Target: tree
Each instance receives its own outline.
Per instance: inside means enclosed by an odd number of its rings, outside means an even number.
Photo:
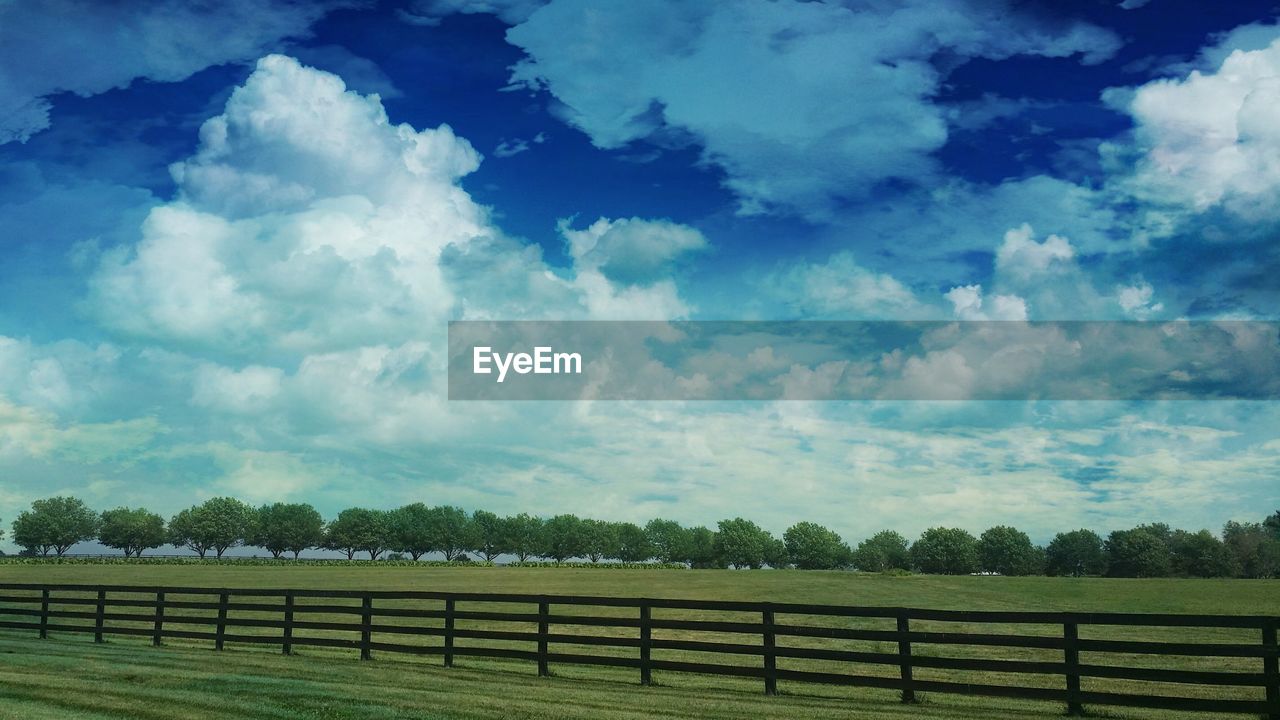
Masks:
[[[482,556],[485,560],[491,562],[500,555],[509,552],[510,544],[508,538],[508,525],[504,519],[491,512],[482,510],[475,510],[471,517],[472,537],[471,550]]]
[[[1088,575],[1100,575],[1106,570],[1106,558],[1102,539],[1093,531],[1086,529],[1080,529],[1074,531],[1059,533],[1052,539],[1046,549],[1046,570],[1049,575],[1078,577]]]
[[[995,526],[983,532],[979,539],[979,552],[980,566],[983,571],[1012,576],[1039,574],[1043,568],[1042,556],[1033,545],[1027,534],[1009,526]]]
[[[837,533],[813,522],[799,522],[786,530],[783,537],[788,557],[799,569],[833,569],[840,566],[842,560],[848,555],[848,548]]]
[[[899,533],[889,530],[884,530],[861,542],[853,552],[852,564],[860,570],[871,572],[883,572],[894,569],[909,570],[912,565],[908,541]]]
[[[185,546],[195,551],[203,558],[209,550],[215,551],[216,557],[221,558],[226,550],[243,543],[256,532],[256,510],[240,501],[229,497],[216,497],[180,512],[169,522],[169,542],[176,546]]]
[[[1108,563],[1108,575],[1115,577],[1162,577],[1170,574],[1171,566],[1171,555],[1169,546],[1159,527],[1147,526],[1140,526],[1132,529],[1113,531],[1108,537],[1104,545]]]
[[[164,520],[161,516],[142,508],[119,508],[102,512],[100,520],[98,539],[105,546],[123,550],[125,557],[140,557],[144,550],[158,547],[166,543],[167,537]]]
[[[303,503],[277,503],[261,506],[257,511],[257,520],[253,535],[246,543],[265,548],[277,559],[286,551],[292,552],[295,559],[299,557],[301,551],[322,545],[324,538],[324,524],[322,516],[312,505]]]
[[[616,549],[617,544],[613,534],[614,528],[612,524],[605,521],[593,519],[582,519],[582,525],[583,551],[586,557],[593,563],[612,555],[612,550]]]
[[[1229,521],[1225,525],[1222,533],[1224,544],[1231,553],[1241,575],[1250,578],[1268,578],[1280,576],[1280,541],[1273,537],[1264,524]]]
[[[738,568],[748,568],[757,569],[765,564],[765,556],[772,536],[753,522],[742,518],[736,518],[729,520],[723,520],[718,523],[718,531],[715,537],[715,546],[716,554],[723,562]]]
[[[504,518],[510,552],[515,555],[520,562],[525,562],[530,557],[539,553],[542,540],[544,522],[541,518],[524,513]]]
[[[1280,540],[1280,510],[1277,510],[1263,521],[1262,525],[1270,534],[1275,540]]]
[[[453,561],[461,556],[474,544],[470,519],[462,508],[451,506],[435,506],[431,510],[435,536],[434,543],[436,549],[443,553],[446,561]]]
[[[682,527],[676,521],[654,518],[645,525],[645,532],[653,550],[653,554],[660,562],[667,563],[687,562],[689,554],[689,531]]]
[[[100,517],[82,501],[77,498],[66,496],[51,497],[32,502],[31,510],[20,513],[12,525],[13,541],[30,552],[47,555],[51,549],[60,557],[76,543],[95,539]]]
[[[1179,575],[1195,577],[1231,577],[1238,573],[1239,568],[1231,551],[1223,542],[1206,529],[1193,533],[1181,530],[1173,531],[1170,540],[1170,547],[1173,572]]]
[[[610,533],[614,544],[611,554],[619,560],[625,562],[645,562],[653,557],[654,551],[647,534],[644,529],[633,523],[622,522],[614,523]]]
[[[911,547],[911,555],[914,563],[923,573],[954,575],[970,574],[977,571],[979,567],[978,542],[971,533],[959,528],[934,527],[925,531]]]
[[[562,514],[549,519],[543,527],[539,555],[549,558],[561,563],[573,557],[582,557],[586,555],[586,542],[584,521],[576,516],[569,514]]]
[[[686,537],[685,554],[682,559],[695,569],[721,568],[728,567],[717,551],[716,533],[703,526],[696,526],[686,530]]]
[[[787,569],[790,565],[790,560],[786,544],[783,540],[773,536],[768,533],[764,545],[764,552],[763,559],[765,564],[774,569]]]
[[[348,560],[353,559],[356,552],[368,552],[370,560],[375,560],[390,544],[389,512],[363,508],[349,508],[344,510],[329,524],[326,534],[325,546],[330,549],[340,550],[346,554]]]
[[[419,502],[403,506],[390,512],[387,519],[388,525],[388,544],[394,550],[409,554],[414,561],[418,561],[422,555],[439,549],[437,532],[435,523],[437,514],[425,504]]]

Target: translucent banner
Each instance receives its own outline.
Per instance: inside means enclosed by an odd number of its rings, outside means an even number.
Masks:
[[[800,400],[1185,400],[1230,399],[1273,400],[1280,397],[1280,323],[1247,321],[1079,322],[716,321],[638,322],[574,321],[459,321],[449,323],[449,399],[454,400]]]

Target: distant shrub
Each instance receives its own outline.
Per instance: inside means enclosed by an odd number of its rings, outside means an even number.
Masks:
[[[0,558],[0,565],[28,564],[97,565],[221,565],[244,566],[321,566],[376,567],[398,566],[407,567],[456,567],[458,563],[445,561],[423,561],[382,559],[377,561],[336,559],[285,559],[242,557],[224,557],[220,559],[192,557],[145,557],[140,558],[108,557],[30,557],[6,556]],[[485,562],[471,562],[466,565],[473,567],[492,567],[495,563]]]
[[[687,566],[681,563],[651,563],[629,562],[600,562],[594,563],[588,562],[527,561],[523,562],[514,562],[507,565],[509,567],[567,568],[614,569],[629,570],[672,569],[687,569]]]

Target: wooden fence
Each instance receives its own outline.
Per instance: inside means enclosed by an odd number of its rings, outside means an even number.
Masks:
[[[986,612],[724,601],[409,591],[246,589],[0,583],[0,628],[48,633],[91,633],[99,643],[108,635],[142,635],[158,646],[165,637],[211,641],[220,651],[227,642],[278,645],[286,655],[299,645],[350,648],[366,661],[375,651],[441,656],[446,667],[460,656],[529,660],[545,676],[552,663],[621,667],[637,670],[641,684],[651,684],[653,670],[757,678],[767,694],[775,694],[780,680],[892,689],[912,703],[920,691],[1055,701],[1066,705],[1069,714],[1081,714],[1086,704],[1261,715],[1280,720],[1279,616],[1032,612]],[[1242,635],[1234,641],[1197,642],[1114,638],[1149,628],[1226,629]],[[1196,685],[1197,696],[1082,689],[1082,678]],[[1053,653],[1055,659],[1005,659],[919,654],[921,646],[976,646]],[[920,669],[1049,677],[1053,682],[1009,684],[918,677]],[[1197,669],[1119,664],[1114,658],[1199,659]],[[1036,626],[1046,632],[1035,634],[966,631],[973,627]],[[779,661],[824,660],[824,671],[779,667]],[[1254,697],[1204,695],[1223,686],[1243,687]],[[1200,669],[1206,660],[1234,659],[1236,670]],[[738,663],[693,661],[690,653],[737,657]],[[439,643],[391,642],[389,636],[433,636]],[[612,652],[557,652],[558,646],[609,648]],[[853,650],[839,644],[869,641],[875,650]],[[1081,661],[1081,653],[1112,659],[1105,664]],[[819,639],[825,646],[796,646],[796,639]],[[1082,637],[1081,629],[1090,627],[1109,637]],[[654,657],[654,652],[681,651],[677,659]],[[850,626],[875,621],[887,625],[881,629]],[[963,632],[931,629],[951,624],[962,625]],[[688,619],[695,613],[723,619]],[[658,617],[679,610],[685,617]],[[595,628],[568,634],[566,628]],[[516,625],[529,630],[494,629]],[[1239,670],[1240,662],[1256,669]]]

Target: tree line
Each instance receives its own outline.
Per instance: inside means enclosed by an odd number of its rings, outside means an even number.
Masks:
[[[976,536],[961,528],[934,527],[912,542],[888,529],[851,546],[833,531],[814,522],[797,522],[778,537],[743,517],[719,521],[715,530],[704,526],[686,527],[673,520],[653,519],[643,526],[564,514],[546,518],[523,513],[503,517],[483,509],[468,513],[460,507],[414,503],[392,510],[348,508],[329,521],[307,503],[275,503],[254,507],[232,497],[216,497],[181,511],[168,520],[144,508],[121,507],[98,513],[78,498],[61,496],[38,500],[12,522],[12,540],[29,555],[62,555],[77,543],[95,540],[132,558],[167,544],[220,558],[236,546],[260,547],[278,558],[316,548],[341,552],[350,560],[363,553],[372,561],[394,552],[416,560],[435,552],[450,562],[513,556],[522,562],[535,558],[564,562],[574,558],[640,563],[654,561],[698,568],[745,568],[854,569],[871,572],[913,571],[931,574],[971,574],[1145,577],[1185,576],[1266,578],[1280,576],[1280,510],[1260,522],[1227,522],[1219,536],[1207,530],[1190,532],[1154,522],[1102,536],[1086,528],[1057,534],[1045,547],[1036,546],[1025,532],[1009,526],[995,526]]]

